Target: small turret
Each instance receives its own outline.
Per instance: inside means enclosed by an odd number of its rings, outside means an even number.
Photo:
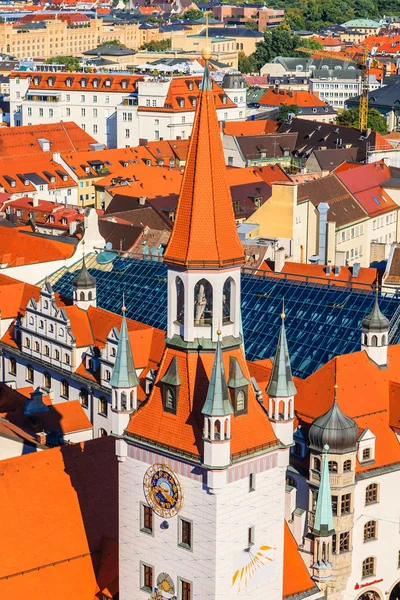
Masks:
[[[73,300],[75,305],[84,310],[86,310],[91,306],[96,306],[96,279],[88,272],[85,260],[85,256],[83,256],[82,266],[80,271],[76,277],[72,280],[73,294]]]
[[[387,367],[388,361],[388,345],[389,321],[380,310],[378,296],[378,286],[377,284],[374,305],[370,313],[362,320],[361,332],[361,349],[366,351],[369,357],[378,367],[382,368]]]
[[[214,361],[206,399],[202,411],[204,418],[204,430],[203,434],[204,446],[204,456],[203,461],[206,466],[215,467],[227,467],[230,463],[231,418],[233,411],[229,396],[222,357],[222,352],[220,336],[222,332],[218,331],[218,339]]]
[[[293,444],[294,397],[297,392],[292,376],[289,352],[287,342],[284,320],[286,316],[284,312],[284,307],[283,305],[281,316],[281,326],[270,380],[266,390],[269,397],[269,403],[268,414],[276,435],[280,441],[287,445]]]
[[[329,471],[328,462],[328,454],[329,446],[325,444],[322,470],[317,500],[313,531],[314,539],[314,562],[312,566],[313,572],[313,579],[320,582],[326,581],[332,577],[332,565],[331,561],[332,547],[332,537],[335,532],[333,524],[333,518]]]
[[[126,310],[125,305],[122,308],[122,319],[115,362],[110,382],[112,389],[112,432],[116,434],[121,435],[128,424],[130,412],[137,410],[137,388],[139,383],[134,364],[125,316]]]

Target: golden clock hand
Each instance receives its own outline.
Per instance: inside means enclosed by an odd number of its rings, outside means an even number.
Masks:
[[[157,491],[161,492],[161,493],[168,502],[173,503],[174,503],[174,499],[160,486],[157,486],[156,489]]]

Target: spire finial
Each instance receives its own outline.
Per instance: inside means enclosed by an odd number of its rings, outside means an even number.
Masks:
[[[125,295],[123,291],[122,308],[122,310],[121,308],[123,314],[125,314],[126,310],[125,301]]]
[[[212,47],[210,43],[209,44],[208,27],[208,15],[206,15],[206,44],[204,48],[202,50],[202,58],[206,61],[205,70],[207,69],[208,71],[208,61],[211,59],[212,55]]]
[[[280,316],[283,322],[286,317],[285,311],[284,298],[282,300],[282,311]]]
[[[334,401],[336,404],[337,400],[337,392],[339,385],[338,387],[337,378],[337,359],[335,356],[334,363]]]

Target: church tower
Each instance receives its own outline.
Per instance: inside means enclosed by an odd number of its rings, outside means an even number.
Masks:
[[[218,600],[228,598],[263,600],[282,600],[285,474],[288,461],[287,447],[278,440],[261,400],[257,400],[243,349],[240,318],[240,278],[245,256],[237,232],[208,66],[212,51],[207,47],[203,52],[206,64],[199,96],[173,231],[164,255],[168,271],[168,321],[164,352],[150,396],[131,416],[124,433],[117,442],[117,455],[120,462],[120,599],[147,598],[178,598],[182,600]]]

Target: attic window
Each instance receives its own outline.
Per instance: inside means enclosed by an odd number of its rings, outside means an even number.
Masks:
[[[62,179],[65,183],[68,179],[68,176],[67,175],[63,175],[62,178]]]
[[[122,89],[127,89],[128,85],[128,83],[126,79],[124,79],[121,83]]]
[[[105,86],[107,87],[111,87],[111,81],[110,79],[106,79],[105,82]]]
[[[48,219],[50,223],[54,223],[55,221],[54,216],[49,216],[49,219]]]
[[[193,89],[193,82],[191,81],[187,81],[187,85],[189,90],[192,91]]]
[[[181,98],[177,99],[177,100],[180,108],[184,108],[185,104],[185,102],[183,98]]]
[[[378,200],[376,196],[374,196],[372,197],[375,203],[379,205],[381,204],[379,200]]]
[[[227,97],[225,94],[222,98],[222,100],[223,104],[227,104]]]
[[[98,83],[99,83],[98,79],[94,79],[93,82],[93,86],[94,88],[98,88]]]
[[[89,166],[85,166],[84,169],[86,173],[90,173],[90,168]]]
[[[48,84],[51,88],[54,84],[54,79],[53,77],[49,77],[48,80]]]
[[[195,107],[196,107],[197,103],[197,98],[193,97],[191,100],[192,106]]]
[[[39,77],[34,77],[34,85],[37,86],[38,86],[40,81]]]
[[[66,80],[66,85],[67,87],[71,87],[72,83],[72,78],[68,77]]]
[[[86,88],[87,86],[87,80],[86,78],[82,78],[81,81],[81,86],[82,88]]]
[[[64,216],[61,220],[62,225],[66,225],[67,224],[67,220]]]
[[[31,185],[30,184],[30,183],[29,179],[25,179],[24,181],[24,185],[27,186]]]

